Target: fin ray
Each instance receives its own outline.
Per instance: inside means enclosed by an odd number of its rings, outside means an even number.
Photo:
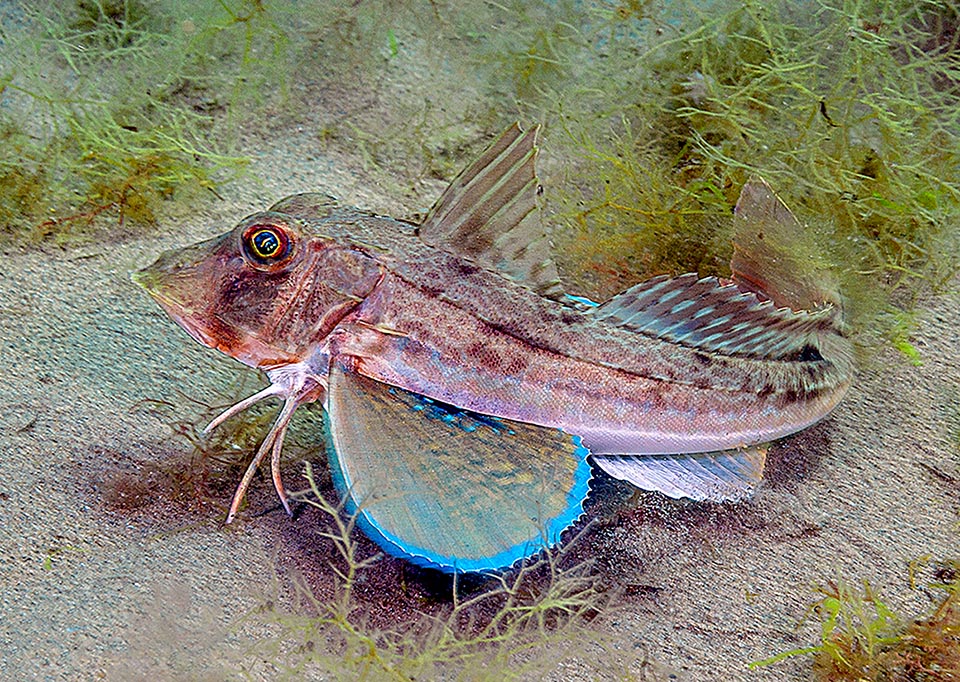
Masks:
[[[775,360],[794,359],[802,355],[809,346],[817,347],[813,335],[832,325],[836,310],[829,306],[812,311],[796,312],[786,308],[778,308],[770,301],[762,301],[755,294],[743,291],[735,284],[725,284],[715,277],[698,278],[696,274],[687,274],[672,278],[662,276],[634,286],[591,311],[595,317],[649,336],[673,342],[703,351]]]
[[[418,233],[424,242],[465,258],[530,288],[541,295],[556,298],[563,294],[556,266],[551,257],[549,241],[542,227],[537,199],[539,184],[535,168],[537,152],[536,142],[539,126],[523,131],[515,123],[484,152],[478,160],[462,172],[451,184],[435,204],[418,229]]]
[[[818,262],[820,255],[816,243],[790,210],[762,178],[752,178],[743,187],[734,212],[735,233],[734,252],[731,263],[734,280],[744,289],[758,293],[770,299],[779,307],[786,307],[796,310],[813,310],[829,304],[839,311],[841,304],[837,283],[829,268]]]
[[[741,500],[752,495],[762,478],[767,446],[754,446],[749,448],[705,453],[670,455],[592,455],[593,459],[601,469],[614,478],[626,481],[641,489],[656,491],[675,499],[686,497],[698,501],[709,501],[716,502]]]

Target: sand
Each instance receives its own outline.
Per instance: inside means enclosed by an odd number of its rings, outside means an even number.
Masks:
[[[199,418],[200,409],[182,396],[216,403],[244,368],[188,339],[129,279],[129,271],[150,263],[160,251],[221,233],[245,215],[293,192],[319,189],[380,212],[418,211],[377,190],[355,156],[320,152],[307,127],[248,140],[254,172],[196,215],[166,221],[155,235],[70,248],[7,254],[0,278],[2,353],[0,492],[0,680],[239,679],[242,665],[259,679],[272,679],[275,669],[245,652],[251,640],[276,629],[254,616],[238,627],[238,619],[278,595],[289,594],[289,576],[298,571],[319,585],[329,573],[314,518],[307,513],[292,522],[277,512],[254,516],[274,504],[268,478],[255,480],[250,513],[234,528],[221,527],[222,508],[187,503],[160,484],[150,490],[151,475],[191,451],[163,420],[147,413],[141,401],[157,398],[176,403],[182,418]],[[811,586],[841,576],[854,583],[866,579],[905,615],[930,610],[930,592],[909,589],[908,564],[920,557],[957,558],[960,410],[960,293],[955,285],[951,293],[925,301],[913,340],[925,363],[915,368],[890,348],[865,358],[850,394],[827,421],[776,446],[770,457],[768,480],[753,500],[739,505],[695,505],[643,493],[634,507],[592,530],[582,539],[603,580],[626,591],[614,626],[622,642],[658,662],[641,670],[646,679],[761,680],[809,679],[810,660],[800,657],[762,670],[747,670],[746,663],[817,641],[817,625],[796,626],[814,597]],[[368,608],[409,613],[432,587],[394,563],[378,576],[404,576],[408,584],[363,597]],[[132,509],[115,503],[118,476],[144,477],[149,495]],[[555,672],[556,677],[603,678],[596,663],[583,657]],[[218,503],[227,504],[233,481],[226,481]],[[290,461],[285,470],[295,478],[302,466]],[[920,570],[920,582],[929,581],[930,566]]]

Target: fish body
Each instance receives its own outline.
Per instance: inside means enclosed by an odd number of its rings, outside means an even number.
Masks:
[[[259,460],[271,451],[277,490],[286,505],[277,467],[285,427],[297,405],[320,399],[329,413],[333,475],[365,529],[389,552],[446,571],[496,569],[558,541],[561,532],[580,515],[590,476],[588,457],[611,475],[671,496],[707,500],[739,499],[751,493],[763,474],[763,444],[816,423],[838,404],[852,378],[850,343],[843,335],[837,294],[771,243],[803,228],[761,180],[747,185],[737,207],[738,237],[731,282],[687,275],[644,282],[600,305],[563,294],[536,209],[535,132],[512,127],[451,184],[420,226],[344,206],[319,194],[295,195],[247,218],[228,234],[164,256],[134,277],[192,337],[268,374],[272,386],[222,414],[211,427],[262,397],[282,397],[285,404],[233,500],[231,520]]]

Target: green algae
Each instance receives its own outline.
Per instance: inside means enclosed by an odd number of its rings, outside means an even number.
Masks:
[[[412,612],[395,602],[393,608],[407,613],[406,617],[394,615],[387,621],[369,612],[370,591],[394,592],[395,587],[382,586],[375,570],[383,555],[358,546],[355,530],[356,517],[345,517],[342,506],[328,502],[308,463],[306,473],[310,493],[302,499],[321,512],[321,536],[331,547],[328,562],[334,576],[332,596],[320,593],[303,580],[295,581],[296,608],[279,607],[272,599],[268,607],[247,616],[259,623],[265,620],[278,628],[275,636],[262,639],[253,648],[257,658],[269,661],[282,672],[281,679],[302,679],[304,675],[327,676],[336,679],[403,680],[420,679],[497,680],[539,679],[584,656],[593,660],[591,675],[603,674],[612,679],[629,679],[643,664],[642,657],[604,625],[616,612],[617,591],[603,587],[589,562],[570,561],[565,550],[548,551],[503,574],[451,582],[438,599],[424,600]],[[417,581],[429,581],[429,571]]]
[[[666,27],[651,19],[661,35],[650,39],[640,57],[648,72],[636,74],[629,90],[585,92],[576,111],[566,108],[568,135],[587,161],[573,171],[580,177],[598,179],[565,198],[560,214],[573,236],[574,253],[589,268],[602,268],[612,253],[634,278],[693,269],[705,274],[725,274],[730,211],[742,184],[751,174],[765,177],[817,237],[843,278],[849,319],[859,331],[878,327],[909,355],[902,324],[918,291],[942,288],[957,271],[958,168],[956,10],[948,5],[881,3],[817,3],[806,13],[783,5],[746,4],[696,17],[686,25]],[[584,100],[596,92],[594,106],[615,116],[609,131],[582,126]],[[606,295],[622,285],[623,274],[612,283],[597,282]],[[629,107],[610,102],[610,95],[633,97]]]
[[[335,110],[314,112],[318,144],[359,150],[365,168],[392,192],[430,201],[420,179],[449,177],[494,134],[513,119],[545,123],[544,154],[551,163],[546,199],[555,242],[570,286],[601,297],[649,275],[687,271],[724,275],[729,253],[729,213],[743,183],[753,174],[764,177],[815,233],[844,277],[849,317],[857,329],[879,327],[892,341],[918,292],[942,287],[957,270],[960,144],[958,140],[957,9],[947,3],[890,0],[763,4],[621,2],[497,3],[317,3],[301,9],[288,2],[240,0],[184,8],[178,3],[81,0],[67,10],[30,14],[26,29],[3,31],[18,57],[4,64],[0,129],[10,142],[0,157],[1,219],[8,240],[60,238],[82,232],[101,216],[150,225],[163,199],[198,199],[196,188],[215,190],[244,164],[229,148],[238,125],[250,126],[266,103],[293,121],[313,102],[290,94],[291,84],[337,91]],[[39,77],[51,64],[71,76],[54,84]]]
[[[67,242],[84,239],[98,223],[137,228],[153,224],[162,201],[174,198],[196,200],[203,190],[212,191],[242,170],[247,160],[230,152],[228,128],[216,115],[226,102],[240,100],[246,84],[257,85],[250,53],[255,40],[228,40],[225,35],[249,29],[254,18],[232,15],[227,3],[218,11],[187,15],[180,5],[125,1],[79,0],[75,5],[37,10],[22,9],[21,21],[4,25],[0,34],[6,50],[0,70],[0,129],[7,144],[0,147],[0,185],[5,191],[0,206],[0,239],[5,245],[26,246],[49,240]],[[231,44],[219,52],[220,64],[211,60],[220,41]]]
[[[481,141],[514,118],[545,123],[546,205],[559,260],[570,289],[602,298],[650,275],[691,271],[726,276],[730,250],[730,214],[743,183],[754,174],[766,179],[798,215],[842,277],[848,321],[866,346],[889,342],[915,364],[921,360],[909,342],[909,322],[917,296],[944,288],[958,270],[960,212],[957,49],[958,10],[949,3],[878,0],[795,3],[712,3],[707,9],[693,2],[475,3],[455,12],[439,3],[417,9],[399,2],[388,9],[363,4],[339,11],[333,29],[315,28],[325,55],[350,67],[369,88],[380,88],[391,105],[376,106],[324,126],[325,140],[360,140],[367,168],[388,176],[450,177]],[[416,60],[428,66],[430,79],[405,92],[393,91],[390,78],[417,71]],[[423,192],[400,184],[396,192]]]
[[[910,620],[895,613],[876,590],[865,581],[861,589],[839,578],[816,588],[817,600],[809,607],[807,616],[820,622],[820,640],[818,644],[789,651],[751,664],[752,668],[769,666],[795,656],[810,655],[814,657],[814,677],[825,682],[879,682],[888,680],[927,681],[956,679],[960,672],[960,563],[951,560],[933,564],[933,579],[926,589],[938,594],[932,611]],[[919,567],[931,562],[925,557],[910,567],[911,589],[919,589],[914,576]]]

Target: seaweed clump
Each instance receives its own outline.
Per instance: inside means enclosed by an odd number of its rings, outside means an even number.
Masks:
[[[958,53],[957,10],[948,4],[822,3],[814,14],[793,12],[785,5],[747,4],[723,15],[706,18],[684,35],[655,44],[650,53],[664,98],[660,106],[644,114],[654,125],[641,127],[637,115],[627,130],[636,131],[625,155],[631,162],[606,163],[629,172],[613,174],[631,185],[651,194],[649,175],[633,169],[660,166],[671,183],[654,193],[671,201],[656,229],[667,233],[643,244],[653,271],[676,268],[679,258],[708,273],[727,258],[721,244],[701,254],[703,239],[694,238],[687,226],[708,221],[695,232],[727,242],[724,224],[739,188],[751,174],[766,177],[807,222],[842,274],[855,328],[877,328],[909,357],[913,349],[908,342],[909,311],[918,291],[941,288],[958,270],[957,221],[960,217],[960,189],[956,175],[960,154],[957,135],[960,84],[955,77]],[[621,200],[633,211],[611,211],[620,223],[636,223],[636,204]],[[584,223],[583,210],[575,218]]]
[[[939,603],[931,613],[909,621],[897,615],[867,582],[859,589],[841,580],[832,581],[815,589],[820,597],[807,612],[820,620],[821,640],[819,644],[785,652],[764,660],[752,663],[751,667],[767,666],[798,655],[814,655],[813,669],[816,679],[826,682],[882,682],[890,680],[906,682],[929,682],[960,679],[960,562],[954,560],[939,563],[934,570],[935,582],[928,587],[940,593]]]
[[[6,9],[16,18],[0,25],[4,56],[0,61],[0,159],[0,243],[26,245],[51,240],[62,243],[81,239],[96,223],[110,217],[116,225],[138,228],[154,224],[162,202],[174,198],[196,200],[198,189],[215,193],[218,186],[242,171],[247,161],[228,150],[234,123],[220,112],[243,100],[248,114],[254,110],[252,102],[273,88],[263,87],[282,67],[285,36],[262,2],[239,1],[191,7],[138,0],[78,0],[44,9]],[[273,58],[262,62],[256,57],[266,52]]]
[[[247,372],[242,372],[235,381],[219,395],[217,404],[211,404],[181,393],[178,403],[156,399],[147,399],[137,404],[137,410],[158,420],[169,428],[178,453],[159,463],[136,462],[135,471],[116,471],[106,482],[104,487],[106,503],[115,509],[130,511],[165,498],[184,505],[200,509],[212,506],[226,511],[226,502],[244,473],[265,434],[276,417],[276,410],[267,405],[255,405],[227,421],[209,434],[203,433],[203,427],[230,405],[249,394],[250,378]],[[316,410],[307,409],[299,411],[285,442],[284,461],[299,461],[314,458],[321,447],[315,435],[323,432],[323,419]],[[182,415],[187,411],[194,411],[199,408],[201,412],[186,419]]]
[[[421,603],[408,619],[389,613],[376,623],[356,593],[364,587],[370,570],[384,559],[380,553],[370,553],[355,541],[355,518],[344,517],[342,506],[328,503],[308,464],[306,474],[311,489],[301,499],[321,512],[325,529],[320,535],[333,546],[329,563],[334,579],[331,597],[319,597],[301,580],[294,585],[298,604],[292,612],[279,608],[274,601],[247,617],[257,623],[266,621],[280,628],[275,636],[259,640],[254,648],[259,658],[284,671],[289,679],[301,679],[306,673],[339,679],[407,680],[421,679],[501,680],[538,679],[581,657],[589,659],[592,674],[605,673],[616,679],[628,679],[634,670],[647,664],[637,652],[632,653],[601,624],[614,615],[615,590],[603,590],[588,561],[567,565],[562,550],[526,562],[519,568],[464,585],[453,580],[450,596],[438,603]]]
[[[516,90],[527,111],[556,116],[564,135],[551,134],[548,145],[568,161],[552,207],[565,229],[553,232],[568,276],[602,298],[650,275],[688,271],[725,275],[730,252],[730,214],[743,184],[754,174],[765,178],[806,223],[842,276],[852,324],[859,330],[879,329],[884,338],[909,354],[910,312],[919,292],[942,289],[960,269],[960,244],[955,226],[960,218],[960,136],[955,135],[960,123],[960,14],[952,3],[864,2],[827,1],[801,10],[789,3],[718,4],[705,11],[690,3],[617,3],[589,6],[567,5],[564,26],[577,26],[576,31],[559,31],[539,53],[552,67],[538,79],[538,93],[523,98],[523,60],[514,63]],[[538,45],[528,26],[515,29]]]
[[[909,341],[914,303],[921,292],[940,290],[960,270],[960,185],[956,171],[960,164],[960,78],[960,14],[952,3],[829,0],[801,10],[789,2],[712,3],[708,11],[695,2],[523,2],[470,4],[455,12],[444,4],[326,7],[308,16],[325,63],[354,70],[363,106],[323,123],[322,138],[355,143],[369,167],[402,164],[409,172],[448,179],[485,138],[515,118],[545,123],[543,176],[561,270],[573,289],[601,299],[649,276],[694,271],[726,276],[731,248],[731,212],[744,183],[755,174],[766,179],[805,223],[842,279],[849,320],[865,341],[890,343],[916,364],[921,359]],[[434,64],[423,79],[413,63]]]

